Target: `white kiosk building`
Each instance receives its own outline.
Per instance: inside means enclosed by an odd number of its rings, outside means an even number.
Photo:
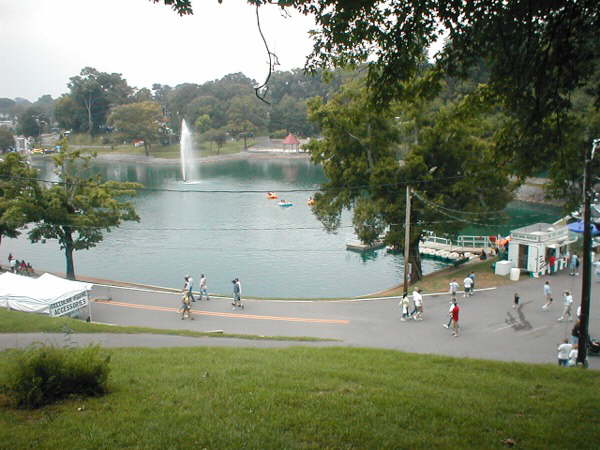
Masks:
[[[509,245],[508,258],[513,268],[517,268],[531,273],[536,276],[566,268],[566,256],[568,252],[568,245],[576,241],[570,240],[568,228],[564,225],[538,223],[517,229],[512,231]],[[554,266],[549,267],[552,261]]]

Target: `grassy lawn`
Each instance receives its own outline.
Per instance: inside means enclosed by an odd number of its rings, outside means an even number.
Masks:
[[[492,265],[496,259],[489,259],[485,261],[479,261],[455,267],[450,267],[434,273],[427,275],[420,281],[410,286],[409,293],[412,292],[413,287],[417,286],[422,289],[423,293],[448,292],[449,288],[449,283],[453,278],[459,283],[462,289],[462,281],[472,270],[475,274],[476,278],[476,288],[496,287],[508,284],[513,284],[518,282],[511,281],[509,277],[495,275],[492,270]],[[393,288],[373,295],[374,296],[393,296],[402,295],[403,291],[402,285]]]
[[[64,333],[68,332],[83,333],[115,333],[136,334],[143,333],[200,337],[204,336],[238,338],[256,340],[273,340],[296,341],[332,341],[332,339],[326,339],[307,337],[266,336],[200,332],[184,330],[173,330],[142,327],[130,327],[88,323],[84,321],[63,317],[54,318],[44,315],[8,310],[0,307],[0,333],[33,333],[37,332],[52,333]]]
[[[144,155],[144,146],[136,147],[130,144],[114,145],[103,143],[99,137],[90,139],[88,135],[74,135],[69,138],[69,143],[73,145],[81,146],[82,150],[92,152],[99,154],[121,154]],[[228,141],[219,149],[214,143],[201,141],[195,144],[202,157],[232,154],[243,151],[243,139],[236,141]],[[180,153],[179,142],[168,145],[153,144],[150,151],[150,156],[158,158],[176,159],[180,157]],[[252,140],[248,140],[246,145],[251,146],[255,142]]]
[[[298,448],[418,448],[483,449],[506,448],[502,441],[512,439],[518,448],[536,449],[597,448],[600,422],[600,372],[550,366],[495,362],[409,354],[394,351],[339,348],[234,349],[197,347],[160,349],[105,349],[111,356],[110,393],[102,398],[73,399],[34,411],[13,410],[5,397],[0,397],[0,447],[10,449],[33,448],[58,449],[125,448],[148,449],[181,448],[244,448],[267,449]],[[0,382],[10,360],[16,351],[0,352]]]

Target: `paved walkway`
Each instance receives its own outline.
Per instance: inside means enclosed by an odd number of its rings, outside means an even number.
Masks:
[[[96,286],[92,292],[91,312],[93,321],[112,324],[172,329],[182,329],[273,336],[306,336],[337,339],[337,342],[259,341],[223,338],[196,338],[160,335],[77,334],[71,336],[73,342],[83,345],[93,341],[105,346],[234,346],[257,347],[308,346],[344,346],[382,348],[414,352],[487,359],[541,363],[556,363],[556,346],[569,335],[574,322],[558,322],[562,307],[562,292],[567,289],[574,293],[575,307],[579,305],[582,279],[561,272],[549,277],[555,301],[549,313],[542,311],[544,279],[525,279],[517,283],[492,289],[477,291],[473,297],[466,299],[459,296],[461,336],[453,339],[443,325],[447,320],[449,295],[424,295],[425,321],[401,322],[397,299],[390,298],[362,300],[308,301],[245,300],[245,310],[233,310],[228,298],[217,298],[192,304],[195,321],[181,320],[178,311],[180,294],[152,289]],[[0,348],[25,346],[33,341],[50,341],[61,344],[65,336],[49,334],[0,334]],[[593,281],[590,329],[591,336],[600,335],[600,313],[595,300],[600,287]],[[514,292],[520,292],[522,307],[517,311],[512,308]],[[600,368],[600,357],[589,357],[591,368]]]

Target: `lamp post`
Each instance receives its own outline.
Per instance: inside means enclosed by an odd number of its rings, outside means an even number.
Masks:
[[[584,205],[583,218],[584,225],[583,238],[582,284],[581,305],[579,340],[577,363],[585,367],[587,357],[588,339],[589,312],[590,306],[591,282],[591,215],[590,211],[591,195],[591,176],[590,171],[591,165],[596,149],[600,147],[600,139],[594,139],[592,145],[591,152],[586,151],[584,169],[584,178],[583,201]]]

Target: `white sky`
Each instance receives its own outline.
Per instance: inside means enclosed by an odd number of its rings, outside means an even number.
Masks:
[[[181,17],[164,4],[154,4],[146,0],[0,0],[0,98],[24,97],[33,102],[46,93],[55,98],[68,91],[67,84],[70,77],[78,75],[83,67],[90,66],[104,72],[121,73],[130,86],[151,88],[153,82],[173,86],[185,82],[202,84],[230,73],[241,72],[261,83],[268,74],[268,59],[256,25],[255,9],[242,0],[223,0],[222,5],[216,0],[193,0],[194,15]],[[279,71],[302,67],[312,47],[307,31],[315,27],[312,19],[289,11],[292,17],[284,18],[276,6],[260,7],[261,25],[270,48],[279,58]]]

